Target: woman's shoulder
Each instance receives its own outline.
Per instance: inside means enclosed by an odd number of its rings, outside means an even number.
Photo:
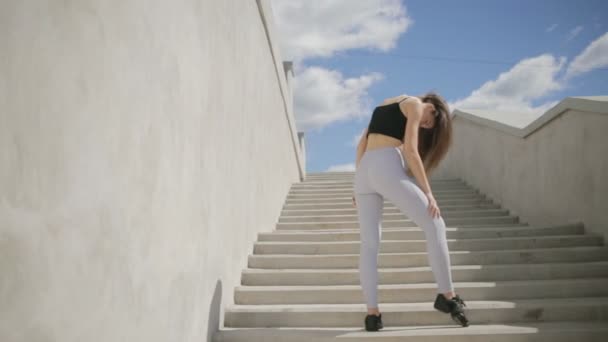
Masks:
[[[409,98],[417,98],[414,96],[403,94],[397,96],[385,99],[380,105],[381,106],[397,103],[400,103]]]

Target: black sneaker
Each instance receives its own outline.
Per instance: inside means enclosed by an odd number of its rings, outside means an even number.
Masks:
[[[466,305],[462,299],[457,294],[452,298],[449,301],[443,294],[439,293],[436,298],[434,305],[434,308],[442,312],[446,313],[450,313],[453,320],[457,323],[466,328],[469,324],[468,320],[464,312],[464,308]]]
[[[383,315],[379,314],[378,316],[374,314],[370,315],[367,315],[365,319],[365,327],[366,331],[378,331],[378,330],[383,328],[382,318],[380,317]]]

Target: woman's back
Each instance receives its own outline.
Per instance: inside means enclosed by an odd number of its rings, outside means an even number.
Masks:
[[[367,141],[366,151],[387,147],[397,147],[403,144],[401,140],[391,136],[379,133],[372,132],[368,134]],[[403,96],[399,97],[390,102],[384,102],[381,106],[387,106],[396,103],[400,102],[410,96]],[[400,130],[405,128],[399,127]]]

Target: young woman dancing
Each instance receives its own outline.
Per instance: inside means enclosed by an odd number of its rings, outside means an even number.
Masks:
[[[424,231],[429,261],[439,292],[435,299],[434,308],[445,313],[450,313],[453,320],[463,326],[469,326],[464,311],[465,302],[454,292],[452,281],[450,259],[446,235],[446,227],[429,184],[427,176],[445,156],[452,142],[452,125],[447,102],[435,92],[429,92],[421,96],[411,96],[403,95],[387,99],[374,109],[369,125],[364,131],[357,148],[353,203],[357,207],[361,241],[359,263],[360,281],[368,310],[365,320],[366,331],[377,331],[383,327],[377,296],[378,278],[377,263],[381,237],[381,222],[384,198],[387,199]]]

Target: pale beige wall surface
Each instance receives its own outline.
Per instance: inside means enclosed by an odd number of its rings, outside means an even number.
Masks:
[[[17,0],[0,2],[0,256],[0,341],[46,342],[51,341],[206,341],[223,320],[223,306],[233,302],[233,291],[259,231],[273,230],[291,183],[299,181],[302,156],[295,155],[292,111],[285,112],[285,80],[276,77],[283,64],[278,55],[273,58],[257,2],[234,0],[212,1],[51,1]]]
[[[587,230],[608,237],[608,139],[608,97],[582,97],[578,98],[567,98],[544,115],[553,117],[548,121],[542,116],[536,122],[543,122],[534,130],[503,129],[500,123],[485,121],[479,118],[470,118],[467,112],[455,112],[454,123],[454,144],[438,170],[437,176],[460,178],[487,195],[523,220],[532,224],[559,223],[583,221]]]

